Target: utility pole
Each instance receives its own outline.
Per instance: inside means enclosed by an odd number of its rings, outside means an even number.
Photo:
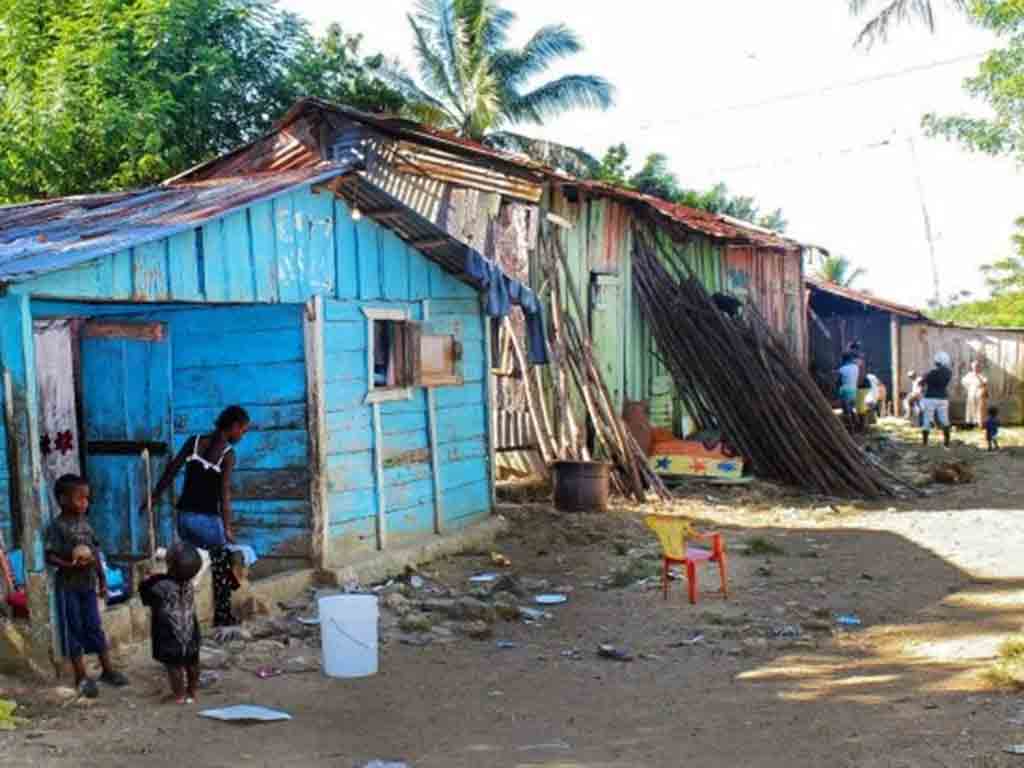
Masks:
[[[941,302],[939,271],[935,247],[935,240],[925,196],[924,188],[913,135],[908,140],[914,177],[921,207],[926,239],[928,244],[933,278],[934,301],[937,307]]]

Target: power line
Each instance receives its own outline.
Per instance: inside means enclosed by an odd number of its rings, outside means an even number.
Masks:
[[[913,66],[851,81],[836,83],[809,90],[793,92],[768,99],[726,106],[702,112],[696,112],[682,117],[642,123],[637,130],[648,131],[657,126],[679,125],[706,117],[761,108],[787,102],[826,95],[838,91],[861,87],[879,82],[895,79],[918,73],[982,58],[987,55],[987,51]]]
[[[830,156],[842,156],[889,147],[902,138],[894,130],[889,137],[867,143],[788,156],[764,162],[753,163],[725,168],[702,169],[708,175],[721,175],[759,169],[781,167],[814,160],[822,160]]]

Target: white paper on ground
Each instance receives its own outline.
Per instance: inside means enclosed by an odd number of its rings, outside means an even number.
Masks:
[[[292,720],[291,716],[287,713],[259,706],[249,705],[238,705],[224,708],[199,711],[199,716],[225,721],[247,721],[270,722],[286,720]]]

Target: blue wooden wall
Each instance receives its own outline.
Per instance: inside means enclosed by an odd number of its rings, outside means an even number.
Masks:
[[[490,512],[487,436],[484,321],[477,293],[438,268],[391,233],[364,220],[357,223],[348,222],[339,228],[341,262],[335,300],[326,301],[324,335],[328,455],[329,531],[333,556],[376,546],[376,515],[382,498],[385,511],[388,545],[433,531],[435,497],[441,493],[443,528],[455,528]],[[424,333],[454,334],[464,344],[463,386],[435,388],[434,393],[440,477],[435,485],[429,448],[428,398],[425,389],[414,389],[412,399],[379,404],[382,481],[378,486],[375,474],[376,441],[371,406],[364,403],[368,388],[368,322],[362,309],[366,307],[408,308],[411,320],[426,321]]]
[[[19,544],[13,540],[13,529],[11,516],[10,501],[11,486],[6,427],[4,392],[2,378],[0,378],[0,536],[7,548],[14,548]]]

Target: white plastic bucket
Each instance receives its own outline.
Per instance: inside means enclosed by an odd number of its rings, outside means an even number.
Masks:
[[[335,678],[354,678],[375,675],[378,669],[378,598],[374,595],[337,595],[319,598],[318,604],[324,675]]]

